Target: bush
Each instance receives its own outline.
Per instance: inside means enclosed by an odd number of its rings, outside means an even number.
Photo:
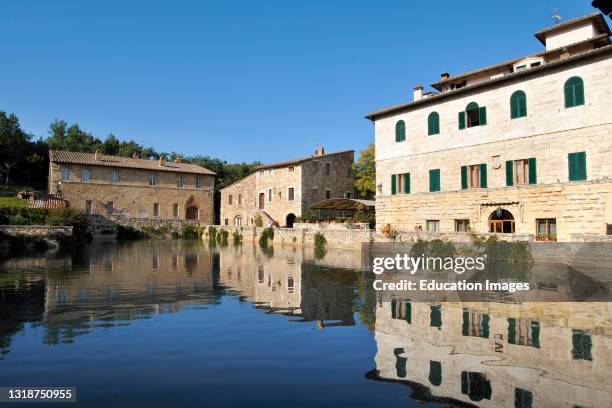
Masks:
[[[233,241],[234,245],[237,245],[241,244],[242,240],[242,235],[238,230],[234,230],[232,234]]]
[[[200,236],[200,232],[198,228],[190,224],[184,224],[182,228],[182,234],[181,234],[183,239],[199,239],[201,235]]]
[[[221,229],[217,234],[217,240],[220,244],[224,245],[228,245],[227,244],[229,232],[225,229]]]
[[[261,214],[256,214],[254,218],[254,223],[256,227],[263,227],[263,220]]]
[[[322,233],[318,232],[317,232],[314,237],[315,253],[315,258],[317,259],[321,259],[325,256],[326,252],[326,248],[327,242],[325,237]]]
[[[7,217],[8,221],[8,225],[26,225],[29,223],[27,219],[21,215],[19,214],[15,214],[17,215],[11,215]]]
[[[265,228],[262,232],[259,239],[259,245],[263,248],[267,248],[268,246],[268,241],[274,239],[274,232],[272,228]]]
[[[117,225],[117,240],[134,240],[146,238],[146,234],[143,232],[130,226]]]
[[[209,241],[215,241],[216,239],[217,231],[216,227],[212,226],[209,226],[208,229],[208,237]]]

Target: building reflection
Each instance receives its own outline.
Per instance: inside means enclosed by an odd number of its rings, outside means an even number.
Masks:
[[[412,398],[424,401],[439,401],[451,406],[463,406],[470,404],[487,407],[526,407],[537,406],[608,407],[612,398],[612,384],[609,379],[612,368],[612,323],[609,319],[611,303],[443,303],[439,304],[417,303],[395,297],[392,301],[378,303],[376,310],[375,337],[378,349],[375,357],[376,369],[367,373],[367,377],[374,380],[404,383],[412,389]]]

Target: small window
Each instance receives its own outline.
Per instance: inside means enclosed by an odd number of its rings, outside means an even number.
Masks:
[[[405,123],[403,120],[399,120],[396,124],[395,131],[395,138],[396,142],[400,142],[405,141],[406,136],[405,131]]]
[[[179,216],[179,204],[175,203],[174,205],[173,203],[173,217],[176,218]]]
[[[351,193],[349,192],[345,192],[344,197],[345,198],[350,199],[351,197]]]
[[[411,324],[411,302],[407,301],[395,299],[391,299],[391,319],[403,320],[410,324]]]
[[[113,170],[111,174],[111,180],[112,184],[115,184],[119,182],[119,175],[118,171],[114,170]]]
[[[439,305],[433,305],[431,306],[430,307],[430,327],[435,327],[439,329],[442,327],[442,321],[441,306]]]
[[[426,231],[431,232],[439,232],[440,230],[440,221],[438,220],[427,220],[426,223]]]
[[[70,177],[70,168],[68,167],[63,167],[62,169],[61,176],[61,180],[64,181],[69,181]]]
[[[540,324],[538,321],[522,318],[508,318],[508,335],[507,339],[509,344],[534,347],[535,349],[540,347],[539,335],[540,331]]]
[[[587,333],[582,330],[573,329],[572,334],[572,342],[573,346],[572,351],[572,358],[575,360],[587,360],[592,361],[592,355],[591,351],[592,347],[592,343],[591,336]]]
[[[469,232],[470,230],[470,224],[469,219],[456,219],[455,222],[455,231],[458,232]]]
[[[536,219],[536,240],[541,241],[556,241],[557,239],[556,223],[556,219],[553,218],[549,219]]]
[[[326,175],[330,175],[331,171],[330,172],[331,167],[330,163],[326,163],[325,166],[325,173]]]
[[[526,70],[527,65],[520,65],[522,66],[518,66],[515,68],[515,72],[518,72]]]
[[[86,168],[85,168],[83,169],[82,170],[82,174],[81,176],[82,182],[89,182],[90,180],[90,170]]]
[[[177,187],[182,188],[183,188],[184,184],[184,180],[182,175],[178,175],[180,176],[177,176],[177,181],[176,183]]]
[[[533,396],[532,392],[521,388],[516,387],[515,390],[515,399],[514,406],[518,408],[531,408],[533,403]]]
[[[294,189],[293,187],[289,187],[288,190],[288,200],[290,201],[294,201]]]
[[[526,96],[525,92],[518,90],[511,95],[510,100],[510,105],[511,119],[521,118],[522,117],[527,117]]]
[[[331,197],[331,191],[329,190],[325,190],[325,197],[326,199],[330,199]]]
[[[199,188],[198,189],[202,187],[201,183],[201,179],[199,176],[195,178],[195,188]]]
[[[436,192],[440,191],[441,188],[440,183],[440,169],[431,169],[433,170],[429,170],[429,191],[432,192]]]
[[[463,129],[478,126],[486,125],[486,107],[479,107],[477,103],[471,102],[466,106],[465,110],[459,113],[459,129]]]
[[[463,309],[463,313],[462,336],[469,336],[485,338],[489,338],[489,327],[490,315],[471,311],[468,309]]]
[[[268,189],[268,202],[272,202],[273,195],[273,191],[272,189]]]
[[[234,196],[230,195],[228,197],[228,204],[231,205],[233,204],[233,197]]]
[[[487,188],[487,167],[484,163],[482,164],[463,166],[461,168],[461,185],[462,189],[473,188]]]
[[[154,203],[153,206],[153,217],[159,217],[160,204],[158,203]]]
[[[238,205],[241,205],[242,203],[242,196],[240,193],[238,196]]]
[[[569,108],[577,106],[584,105],[584,87],[583,80],[579,77],[570,77],[565,83],[564,87],[565,107]]]
[[[295,282],[293,277],[288,277],[287,280],[287,289],[288,293],[294,293],[294,292],[295,286],[294,288]]]
[[[535,62],[531,64],[531,66],[532,68],[537,67],[541,65],[541,62]]]
[[[92,200],[86,200],[85,203],[85,213],[88,214],[92,214],[93,209]]]
[[[470,188],[479,188],[480,186],[480,166],[478,165],[470,165],[472,166],[468,166],[469,177],[468,179],[469,183],[468,184]]]
[[[157,179],[156,175],[152,174],[154,175],[150,175],[149,180],[149,185],[152,186],[156,186],[157,184]]]
[[[529,184],[537,184],[536,163],[536,158],[530,158],[528,159],[510,160],[506,162],[506,186]]]
[[[224,221],[224,225],[227,225],[225,226],[229,225],[229,219],[225,218]]]
[[[568,154],[569,181],[582,181],[587,179],[586,166],[586,152],[577,152]]]
[[[440,133],[439,118],[439,114],[436,112],[431,112],[428,117],[428,135],[435,135]]]
[[[442,379],[442,369],[441,362],[439,361],[430,361],[430,366],[429,377],[428,375],[429,380],[432,385],[437,386],[441,385]]]
[[[288,172],[294,172],[294,167],[292,166],[290,167],[288,167]]]
[[[114,205],[112,201],[108,201],[106,205],[106,211],[107,215],[112,215],[113,213],[113,205]]]

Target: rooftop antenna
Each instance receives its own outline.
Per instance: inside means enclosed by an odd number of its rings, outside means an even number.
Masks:
[[[553,21],[555,25],[559,23],[561,19],[561,17],[557,8],[554,8],[552,16]]]

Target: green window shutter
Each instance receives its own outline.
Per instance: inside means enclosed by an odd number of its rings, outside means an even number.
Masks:
[[[487,124],[486,115],[486,107],[480,107],[479,110],[479,124],[480,126],[485,125]]]
[[[526,104],[526,94],[520,90],[515,92],[511,96],[510,100],[511,112],[511,119],[519,118],[521,117],[525,117],[527,113]]]
[[[508,160],[507,162],[506,160],[506,185],[509,186],[513,186],[513,162],[512,160]]]
[[[391,302],[391,317],[392,319],[396,319],[397,317],[396,311],[397,301],[396,299],[392,299]]]
[[[518,109],[517,100],[513,94],[510,100],[511,119],[514,119],[519,117],[518,114]]]
[[[487,186],[487,165],[484,163],[479,165],[480,175],[480,187],[482,188],[486,188]]]
[[[488,314],[484,314],[482,317],[481,324],[482,329],[481,333],[481,337],[486,338],[490,337],[489,336],[489,322],[490,318]]]
[[[575,85],[574,90],[574,94],[575,106],[585,105],[584,104],[584,88],[582,80],[580,83]]]
[[[576,168],[575,161],[576,163],[575,157],[575,153],[569,153],[568,156],[568,167],[569,181],[573,181],[576,180]]]
[[[468,182],[467,175],[468,171],[467,166],[461,166],[461,189],[465,190],[466,189],[468,188]]]
[[[568,159],[569,181],[579,181],[586,180],[586,152],[577,152],[568,154]]]
[[[531,324],[531,332],[532,346],[538,348],[540,348],[539,336],[540,332],[540,325],[538,321],[532,321]]]
[[[468,310],[464,308],[463,313],[462,333],[463,336],[469,336],[469,318],[470,314]]]
[[[566,82],[564,89],[565,107],[565,108],[569,108],[575,106],[575,104],[573,92],[573,87]]]
[[[391,194],[394,195],[396,194],[396,175],[394,174],[395,175],[391,175]]]
[[[581,180],[585,180],[587,179],[586,168],[586,152],[580,152],[578,153],[577,154],[577,169],[578,179]]]
[[[432,305],[434,306],[430,306],[430,327],[434,327],[441,328],[442,324],[441,306],[439,305]]]
[[[404,176],[404,192],[405,194],[409,194],[410,192],[410,173],[405,173]]]
[[[584,104],[584,85],[583,80],[579,77],[570,77],[565,83],[564,87],[565,107],[568,108],[578,106]]]
[[[396,124],[396,130],[395,128],[396,136],[396,142],[401,142],[405,140],[405,123],[403,120],[399,120]]]
[[[428,135],[432,135],[439,134],[439,115],[437,112],[433,112],[429,114],[428,119]]]
[[[520,117],[526,117],[527,115],[526,95],[522,90],[521,93],[521,97],[519,100],[519,113]]]
[[[530,184],[537,184],[537,177],[536,162],[536,158],[530,158],[528,159],[529,173],[528,177],[529,183]]]
[[[507,339],[509,344],[516,344],[516,319],[514,318],[508,318],[508,339]]]
[[[458,113],[458,122],[459,130],[465,129],[466,125],[466,120],[465,111],[463,111]]]
[[[429,191],[431,192],[435,192],[440,191],[440,170],[438,169],[434,169],[429,171]]]
[[[405,321],[410,324],[411,324],[411,303],[405,303]]]
[[[442,371],[441,362],[437,361],[430,361],[430,365],[429,380],[431,384],[435,386],[439,386],[441,384],[442,380]]]

